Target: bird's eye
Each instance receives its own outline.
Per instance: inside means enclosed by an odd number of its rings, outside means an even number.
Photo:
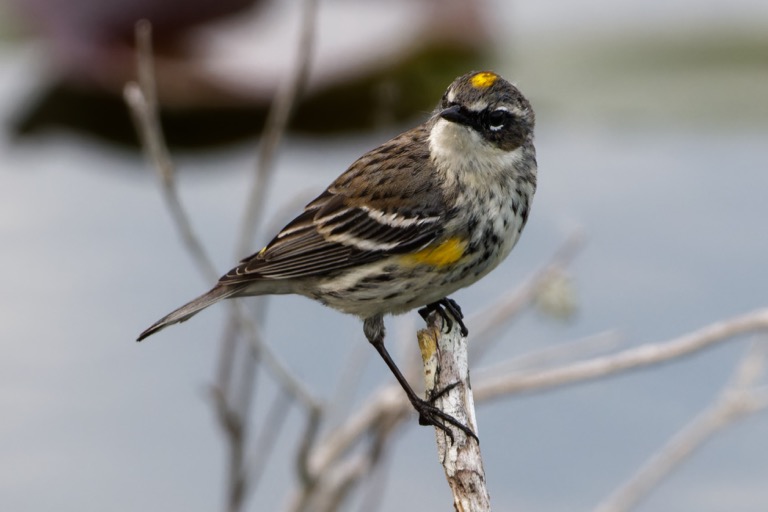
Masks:
[[[500,108],[493,111],[488,114],[488,125],[489,129],[493,131],[497,131],[503,128],[509,117],[509,112],[505,109]]]

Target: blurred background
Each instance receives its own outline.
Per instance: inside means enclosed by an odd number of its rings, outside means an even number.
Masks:
[[[243,255],[233,253],[254,170],[258,140],[271,99],[295,67],[302,3],[245,0],[176,2],[7,0],[0,5],[0,364],[0,509],[11,511],[74,510],[220,510],[224,499],[226,452],[209,397],[226,309],[219,306],[138,346],[133,340],[149,323],[212,285],[198,275],[165,209],[156,176],[139,151],[121,91],[133,75],[132,24],[146,16],[155,24],[159,95],[167,134],[178,170],[180,193],[221,274]],[[586,233],[586,245],[569,270],[577,311],[559,320],[532,308],[520,316],[484,360],[472,361],[473,368],[540,348],[616,329],[627,347],[660,341],[767,305],[768,131],[768,2],[756,0],[609,2],[464,1],[438,2],[320,0],[310,79],[278,154],[261,225],[274,227],[366,151],[424,119],[455,75],[489,66],[519,86],[536,108],[540,183],[529,224],[512,256],[489,278],[454,296],[467,312],[481,311],[538,269],[576,229]],[[743,354],[747,337],[670,364],[566,389],[497,401],[477,409],[489,487],[495,509],[564,512],[592,509],[719,393]],[[713,438],[638,507],[640,511],[682,510],[764,512],[768,507],[768,413],[750,417]],[[351,353],[365,342],[358,322],[297,297],[276,297],[269,302],[263,334],[278,357],[320,397],[332,396]],[[436,460],[432,429],[417,428],[414,415],[388,458],[379,510],[448,510],[451,498]],[[282,510],[294,481],[295,438],[305,420],[294,409],[276,443],[259,492],[249,498],[247,510]],[[391,377],[379,359],[369,357],[351,400],[356,403]],[[410,337],[421,320],[413,314],[388,322],[393,337]],[[366,498],[362,490],[344,509],[357,511]],[[252,417],[266,414],[267,403],[256,401]],[[417,358],[414,343],[396,359]],[[254,250],[269,238],[263,229]]]

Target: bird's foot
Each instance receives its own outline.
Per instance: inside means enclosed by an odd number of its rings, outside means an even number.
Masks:
[[[433,393],[428,400],[416,399],[411,401],[414,408],[419,414],[419,424],[425,426],[433,426],[443,430],[453,445],[454,439],[453,434],[450,429],[445,423],[450,424],[464,432],[467,437],[473,437],[479,444],[479,439],[471,429],[440,409],[434,405],[434,401],[443,396],[456,386],[459,383],[453,383],[437,393]]]
[[[447,327],[446,332],[450,331],[453,325],[453,318],[457,321],[460,327],[462,336],[466,337],[468,334],[468,330],[463,321],[463,314],[460,306],[451,298],[446,297],[438,301],[428,304],[417,311],[425,321],[432,312],[437,312],[441,317]]]

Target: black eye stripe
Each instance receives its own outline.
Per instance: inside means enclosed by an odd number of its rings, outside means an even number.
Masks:
[[[497,137],[502,131],[507,132],[514,124],[514,120],[515,116],[505,107],[492,108],[488,107],[482,110],[471,110],[466,107],[456,100],[451,102],[446,102],[441,106],[444,110],[457,109],[457,112],[445,117],[450,120],[472,128],[478,132],[483,134],[487,137]],[[456,114],[460,113],[461,120],[455,118]]]

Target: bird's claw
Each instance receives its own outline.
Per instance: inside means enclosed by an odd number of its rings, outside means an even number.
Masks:
[[[442,397],[459,384],[454,383],[435,393],[433,392],[428,400],[422,400],[412,401],[413,406],[419,414],[419,424],[425,426],[433,426],[442,430],[453,444],[454,440],[453,434],[446,423],[450,424],[464,432],[467,437],[474,438],[479,444],[479,439],[471,429],[440,409],[434,405],[434,401]]]
[[[437,312],[443,320],[446,327],[446,332],[449,332],[453,326],[453,318],[457,321],[460,327],[461,336],[467,337],[469,331],[463,321],[463,314],[461,308],[455,300],[446,297],[438,301],[428,304],[417,311],[425,321],[432,312]]]

